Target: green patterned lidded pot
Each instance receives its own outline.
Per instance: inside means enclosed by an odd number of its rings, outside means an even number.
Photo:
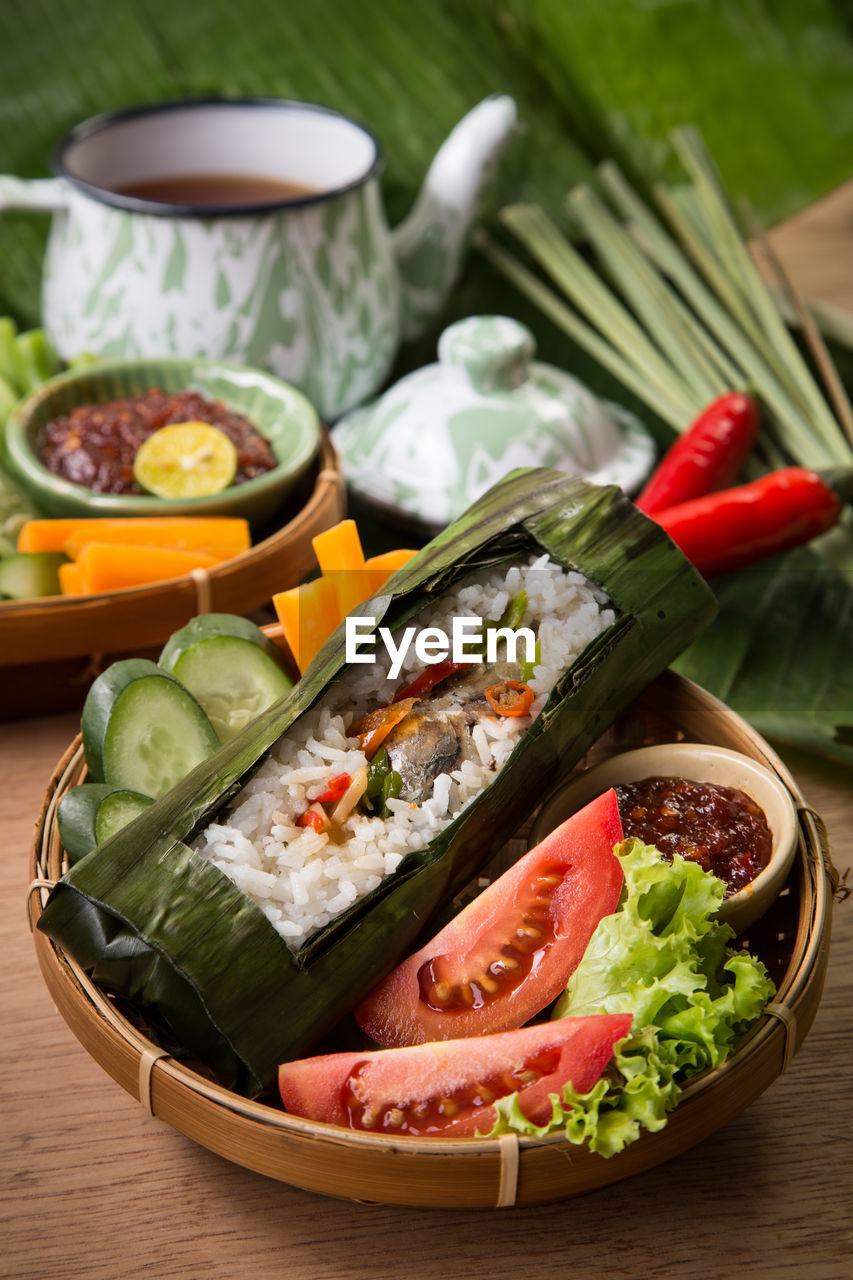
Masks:
[[[375,137],[364,127],[328,108],[280,99],[217,99],[158,103],[98,116],[73,128],[54,152],[55,178],[28,181],[0,175],[0,206],[53,213],[43,280],[43,324],[65,360],[87,351],[111,361],[139,358],[207,358],[264,368],[297,387],[330,422],[383,386],[402,338],[416,337],[438,311],[456,278],[482,189],[517,120],[514,100],[499,94],[480,103],[458,124],[437,153],[410,215],[391,232],[386,222],[379,186],[382,159]]]
[[[656,459],[653,439],[641,422],[625,408],[601,400],[567,372],[534,360],[534,336],[520,323],[506,316],[473,316],[457,322],[443,331],[438,344],[439,361],[403,378],[374,403],[344,416],[331,433],[348,483],[355,494],[383,514],[419,532],[434,533],[463,512],[478,497],[515,467],[559,468],[599,484],[616,483],[630,494],[640,487]]]

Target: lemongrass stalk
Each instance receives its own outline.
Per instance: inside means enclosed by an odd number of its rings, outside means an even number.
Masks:
[[[754,317],[740,305],[740,301],[732,289],[718,258],[707,251],[700,232],[695,228],[695,210],[690,212],[689,199],[685,199],[685,192],[678,200],[672,190],[657,185],[653,190],[658,204],[679,238],[678,253],[684,252],[691,259],[697,270],[696,279],[707,286],[707,290],[695,294],[694,305],[699,306],[699,298],[705,294],[719,305],[721,314],[727,316],[732,323],[724,325],[726,336],[721,338],[732,353],[737,355],[737,341],[742,342],[765,366],[767,376],[779,382],[773,350],[762,331],[757,329]],[[792,401],[792,412],[805,410],[806,406],[801,397],[795,394],[791,385],[780,384],[780,391]],[[682,284],[686,277],[684,272],[681,277]],[[684,260],[689,269],[689,262],[686,256]]]
[[[761,351],[766,359],[769,355],[769,344],[761,331],[756,332],[756,317],[740,291],[725,272],[717,247],[704,222],[692,189],[685,187],[671,188],[655,187],[655,195],[671,226],[679,238],[682,250],[687,252],[706,280],[740,326],[752,335],[753,343]]]
[[[717,236],[711,256],[698,261],[698,247],[691,244],[690,249],[704,275],[731,309],[735,312],[737,297],[744,309],[743,313],[738,309],[739,321],[755,347],[794,402],[800,405],[805,420],[817,416],[819,423],[819,433],[825,438],[828,409],[799,355],[795,360],[781,359],[777,336],[769,331],[761,310],[754,307],[755,296],[742,289],[744,276],[741,270],[735,270],[733,264],[741,262],[741,254],[734,249],[733,228],[726,225],[706,193],[694,185],[680,193],[678,204],[693,227],[699,227],[699,237]]]
[[[802,404],[792,399],[789,390],[779,379],[775,368],[754,345],[752,335],[739,326],[721,303],[710,282],[706,282],[677,248],[674,253],[670,250],[660,262],[662,268],[672,271],[675,282],[727,351],[741,365],[750,381],[788,435],[802,455],[802,461],[811,466],[823,466],[845,461],[844,456],[821,436],[817,437],[807,428]],[[670,214],[686,239],[690,239],[690,228],[679,219],[679,211],[673,207],[668,191],[656,188],[656,195],[665,211]],[[653,244],[652,253],[656,252],[659,246]],[[712,273],[712,280],[716,283],[716,273]]]
[[[641,361],[645,372],[655,381],[671,381],[677,387],[678,381],[671,368],[640,325],[595,271],[591,268],[541,209],[530,205],[515,205],[501,211],[501,218],[519,237],[539,262],[599,329],[607,328],[614,343],[634,363]]]
[[[721,394],[727,390],[745,385],[744,374],[726,357],[707,330],[684,304],[661,273],[655,275],[661,286],[660,303],[671,308],[685,344],[689,349],[693,360],[704,372],[708,385],[712,387],[712,397]]]
[[[778,312],[755,268],[719,174],[695,127],[684,126],[671,131],[671,141],[684,169],[691,176],[696,199],[705,216],[722,266],[728,268],[733,285],[741,290],[743,298],[770,339],[775,341],[781,336]]]
[[[615,308],[605,305],[615,301],[600,280],[565,239],[543,211],[534,206],[513,206],[502,211],[502,218],[578,308],[587,311],[598,325],[604,327],[612,343],[636,366],[636,350],[630,346],[632,331],[637,328],[632,321],[624,327],[606,329],[605,314],[613,310],[619,318],[624,309],[617,304]],[[800,435],[800,444],[808,456],[802,460],[813,466],[826,465],[839,459],[815,456],[814,438],[802,429],[800,412],[792,406],[770,371],[751,348],[749,342],[673,243],[667,240],[667,261],[675,276],[676,282],[704,318],[709,327],[744,368],[746,375],[776,415],[786,420],[790,430]],[[646,365],[640,368],[659,395],[667,393],[672,384],[656,377],[653,366]],[[695,417],[698,407],[694,398],[692,403],[681,403],[681,420],[676,429],[681,431]]]
[[[690,174],[710,213],[716,218],[726,244],[730,250],[731,276],[740,280],[778,356],[778,371],[795,379],[813,417],[813,424],[831,446],[843,445],[842,461],[850,455],[839,430],[839,426],[790,333],[780,315],[742,237],[722,184],[710,155],[695,130],[681,129],[673,132],[673,143],[683,164]]]
[[[684,244],[678,244],[634,191],[614,164],[603,165],[600,174],[606,188],[625,215],[634,220],[647,251],[663,272],[669,276],[727,353],[743,370],[746,378],[761,395],[777,421],[795,441],[803,462],[815,467],[850,460],[821,435],[819,444],[807,428],[801,399],[792,400],[789,389],[779,379],[773,350],[766,354],[755,349],[755,324],[746,331],[736,323],[721,302],[720,294],[728,298],[724,274],[713,258],[706,261],[707,276],[684,255],[687,251],[695,258],[702,259],[704,240],[683,215],[668,189],[659,187],[654,190],[659,206],[676,229]]]
[[[761,250],[790,302],[814,361],[822,377],[827,394],[839,423],[849,442],[853,445],[853,406],[810,309],[797,289],[780,259],[773,249],[749,203],[744,201],[744,215],[752,237]]]
[[[657,267],[664,284],[676,274],[665,266],[675,256],[680,256],[680,251],[613,161],[604,161],[597,170],[600,182],[627,221],[628,232],[651,264]],[[670,289],[669,296],[682,324],[690,326],[694,338],[724,378],[728,387],[735,388],[748,381],[743,369],[730,358],[701,321],[681,300],[679,294]],[[652,250],[656,244],[658,252]]]
[[[690,344],[689,331],[673,323],[670,293],[648,260],[641,253],[601,199],[589,187],[579,186],[571,192],[569,198],[572,210],[586,234],[635,312],[645,324],[661,348],[668,356],[696,398],[698,407],[706,404],[725,389],[717,370],[709,367],[703,354]]]
[[[697,305],[698,296],[703,292],[702,277],[693,270],[683,250],[660,220],[640,198],[614,162],[608,161],[599,166],[598,173],[602,184],[624,216],[630,220],[634,237],[665,277],[673,280],[681,291],[688,296],[697,312],[702,310]],[[658,190],[660,204],[670,212],[672,224],[677,226],[687,245],[699,257],[708,254],[699,229],[691,227],[679,206],[669,204],[674,198],[665,187]],[[714,285],[722,286],[724,300],[737,312],[741,311],[739,298],[729,296],[725,283],[709,259],[708,266]],[[732,373],[733,365],[725,350],[710,337],[708,348],[723,368]],[[744,374],[738,363],[739,376],[743,380]],[[702,332],[708,333],[707,327],[702,326]]]
[[[822,334],[832,341],[846,348],[853,348],[853,315],[845,309],[830,303],[826,303],[816,299],[810,299],[809,308]],[[788,300],[784,294],[771,286],[771,295],[777,303],[784,318],[793,322],[796,318]]]
[[[672,402],[649,384],[615,349],[573,311],[537,276],[486,232],[480,229],[473,237],[473,245],[523,294],[606,370],[675,429],[682,430],[684,422],[681,406]]]
[[[689,333],[697,348],[704,353],[707,363],[716,373],[721,385],[721,390],[731,390],[745,387],[749,380],[744,370],[729,357],[698,317],[683,302],[677,293],[670,289],[669,294],[672,306],[678,321],[684,330]]]
[[[682,418],[692,419],[696,410],[696,400],[627,310],[571,245],[543,211],[536,206],[517,205],[501,210],[501,217],[537,261],[573,302],[602,332],[606,332],[613,346],[663,395],[680,408]]]
[[[686,193],[685,205],[690,208],[692,218],[714,257],[720,272],[725,273],[731,289],[737,293],[748,318],[744,326],[765,341],[772,342],[774,336],[772,323],[761,300],[748,284],[746,266],[744,261],[745,247],[739,228],[735,224],[715,183],[694,161],[695,157],[689,146],[687,130],[673,131],[673,144],[691,180],[690,186],[681,189]]]

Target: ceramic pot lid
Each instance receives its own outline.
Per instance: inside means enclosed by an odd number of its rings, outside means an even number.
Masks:
[[[627,492],[636,492],[649,473],[656,457],[655,443],[642,423],[625,408],[600,400],[568,372],[534,360],[535,341],[528,328],[505,316],[473,316],[452,324],[440,335],[437,362],[404,377],[377,400],[344,416],[331,432],[348,484],[361,499],[412,526],[432,531],[442,528],[508,472],[518,467],[542,466],[564,470],[596,483],[617,483]]]

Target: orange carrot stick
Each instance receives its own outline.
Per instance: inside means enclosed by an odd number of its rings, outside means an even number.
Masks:
[[[369,594],[373,594],[379,591],[393,572],[402,567],[418,553],[414,550],[402,549],[397,549],[371,557],[365,562],[365,567],[369,574]]]
[[[337,597],[334,586],[321,576],[313,582],[273,595],[272,602],[286,639],[300,672],[304,672],[313,658],[338,625],[338,610]]]
[[[313,538],[312,544],[324,579],[333,584],[337,595],[339,621],[352,611],[371,594],[370,577],[365,571],[365,560],[355,520],[345,520]]]
[[[324,575],[329,571],[364,569],[365,560],[355,520],[347,519],[317,535],[311,541],[320,568]]]
[[[82,573],[79,564],[69,562],[59,566],[58,574],[61,591],[63,595],[74,595],[85,594],[85,590],[82,577]]]
[[[74,558],[86,542],[119,543],[127,545],[167,547],[182,550],[200,550],[224,559],[241,553],[251,546],[248,521],[235,517],[121,517],[85,518],[32,519],[19,532],[18,549],[22,551],[44,551],[63,550]]]
[[[220,563],[219,559],[200,551],[185,551],[154,547],[127,547],[106,543],[90,542],[83,546],[75,563],[79,568],[84,589],[88,594],[141,585],[182,576],[197,568],[209,569]]]

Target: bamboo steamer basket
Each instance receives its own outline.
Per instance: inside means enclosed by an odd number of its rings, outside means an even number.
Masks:
[[[495,1139],[394,1139],[295,1118],[269,1104],[244,1100],[164,1053],[121,1005],[101,992],[73,961],[40,932],[33,932],[38,960],[52,998],[74,1034],[108,1074],[157,1118],[228,1160],[285,1183],[322,1194],[362,1202],[430,1208],[467,1208],[545,1203],[589,1192],[667,1161],[709,1136],[750,1104],[785,1070],[810,1028],[821,997],[828,955],[832,896],[837,883],[821,818],[804,800],[782,762],[763,739],[729,708],[693,683],[668,672],[657,680],[589,753],[585,765],[618,751],[658,741],[692,740],[739,750],[775,772],[790,792],[798,813],[799,846],[787,885],[762,921],[748,931],[747,944],[765,962],[778,988],[775,999],[724,1065],[691,1081],[662,1131],[644,1135],[620,1154],[607,1160],[556,1135],[542,1140],[505,1135]],[[85,765],[78,737],[61,759],[48,787],[35,831],[29,905],[31,925],[35,925],[50,887],[62,872],[63,853],[56,824],[56,806],[63,793],[85,777]],[[521,837],[498,856],[500,862],[525,849]]]
[[[249,613],[268,604],[274,593],[298,584],[316,568],[311,539],[343,518],[345,503],[344,483],[334,448],[324,431],[318,460],[304,490],[284,511],[285,524],[242,553],[211,568],[150,585],[120,589],[84,597],[58,596],[0,603],[0,678],[5,682],[22,672],[3,670],[83,657],[87,684],[114,656],[161,644],[170,634],[201,612]]]

